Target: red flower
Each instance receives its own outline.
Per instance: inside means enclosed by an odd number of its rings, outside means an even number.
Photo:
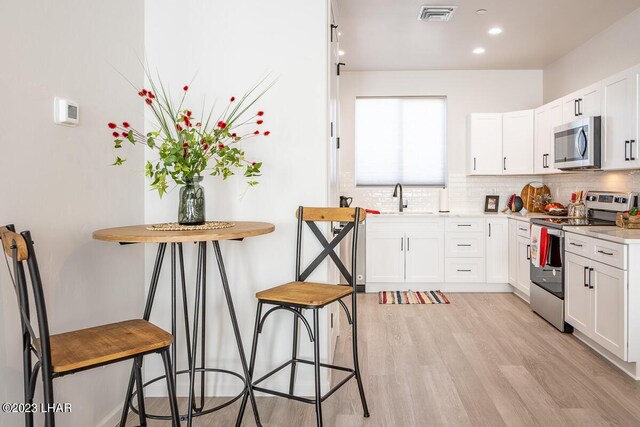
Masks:
[[[260,133],[257,129],[254,133],[254,135],[259,135]]]
[[[187,119],[189,118],[185,118],[184,122],[187,127],[191,127],[192,126],[191,122]]]
[[[185,148],[183,150],[183,157],[186,158],[188,154],[188,150],[189,149]]]
[[[138,94],[138,95],[142,97],[146,95],[145,94],[143,91],[139,91]]]
[[[185,147],[185,148],[189,146],[189,144],[185,142],[184,144],[183,142],[183,147]]]
[[[224,121],[219,121],[217,125],[218,125],[219,128],[224,129],[228,126],[227,125]]]
[[[183,88],[183,91],[186,91],[184,92],[188,91],[189,87],[190,86],[185,85]]]
[[[256,123],[259,125],[263,124],[263,120],[258,120]]]
[[[108,122],[108,126],[110,129],[114,129],[118,126],[114,123],[110,122],[109,124]]]
[[[186,116],[189,117],[191,117],[192,113],[190,110],[187,110],[186,112]]]
[[[234,102],[236,98],[233,96],[230,98],[230,102]]]
[[[149,92],[145,89],[143,89],[142,88],[141,93],[146,96],[148,93]]]
[[[232,133],[231,136],[233,138],[237,138],[237,134],[236,133]]]
[[[257,116],[263,116],[264,114],[264,112],[263,111],[259,111],[257,114]]]
[[[183,129],[181,125],[177,124],[176,123],[176,128],[178,131],[182,131]]]
[[[123,138],[128,138],[128,133],[126,132],[122,132],[122,134],[121,134]]]
[[[254,166],[256,165],[256,162],[252,162],[251,165]]]
[[[202,147],[204,151],[208,150],[209,146],[208,144],[204,144]]]
[[[148,92],[148,96],[150,99],[154,99],[155,98],[154,94],[150,91]]]
[[[124,128],[129,128],[130,126],[131,125],[127,122],[123,122],[122,125]]]
[[[145,100],[146,104],[150,105],[152,104],[152,100],[149,98],[148,98]]]
[[[218,149],[221,150],[226,147],[223,145],[225,144],[220,143],[218,146]]]
[[[201,122],[197,122],[195,125],[196,127],[200,127],[201,126]]]
[[[118,138],[119,137],[119,133],[117,132],[113,132],[112,134],[114,138]]]
[[[270,133],[270,131],[266,131],[262,134],[265,136],[268,136]]]

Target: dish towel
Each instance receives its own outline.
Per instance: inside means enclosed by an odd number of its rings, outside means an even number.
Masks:
[[[532,224],[530,238],[530,254],[531,262],[534,267],[540,268],[545,266],[548,252],[549,241],[547,228],[534,225]]]

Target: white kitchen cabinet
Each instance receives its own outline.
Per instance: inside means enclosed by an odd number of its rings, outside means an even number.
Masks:
[[[563,123],[562,112],[562,99],[544,105],[535,110],[534,153],[534,174],[541,174],[559,173],[560,171],[554,167],[554,128]]]
[[[627,360],[627,347],[626,343],[628,319],[627,306],[627,272],[623,270],[568,252],[565,257],[565,321],[620,359]]]
[[[602,168],[610,170],[631,169],[640,167],[640,161],[637,155],[637,140],[634,131],[637,127],[637,115],[634,107],[637,103],[636,87],[633,70],[629,69],[608,78],[602,81]]]
[[[516,288],[526,295],[528,296],[530,292],[530,240],[528,237],[518,236],[516,243],[517,262],[516,266],[517,266]]]
[[[442,233],[425,232],[417,230],[406,231],[405,262],[405,281],[409,283],[427,283],[442,282],[444,279],[444,267],[443,238]]]
[[[530,293],[530,225],[528,221],[522,221],[514,219],[509,219],[509,226],[508,235],[509,241],[508,268],[509,272],[508,277],[508,283],[522,294],[528,297]]]
[[[534,110],[525,110],[513,112],[503,114],[502,153],[503,153],[502,166],[502,174],[533,174],[534,120]]]
[[[509,279],[509,249],[508,245],[509,239],[509,232],[508,228],[509,222],[507,218],[489,218],[487,221],[486,233],[487,231],[486,246],[486,283],[507,283]]]
[[[510,218],[508,221],[509,225],[508,235],[509,243],[508,276],[509,280],[508,281],[511,285],[515,286],[517,282],[517,252],[515,249],[517,246],[517,226],[519,221]]]
[[[582,117],[597,116],[601,115],[601,83],[599,82],[563,97],[563,122],[566,123],[576,120]]]
[[[371,226],[367,231],[366,250],[366,280],[372,282],[388,283],[403,282],[405,277],[404,232],[393,227],[389,230],[379,229],[373,231]]]
[[[502,169],[503,165],[502,158],[502,114],[487,114],[476,113],[469,115],[467,142],[469,156],[468,171],[468,175],[497,175],[502,174]]]

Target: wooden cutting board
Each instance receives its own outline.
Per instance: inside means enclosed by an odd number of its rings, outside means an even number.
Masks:
[[[550,189],[545,185],[537,186],[533,186],[531,182],[523,187],[521,194],[521,199],[522,197],[524,207],[527,211],[532,212],[544,212],[544,205],[540,206],[537,208],[534,207],[534,201],[536,196],[543,195],[550,195]]]

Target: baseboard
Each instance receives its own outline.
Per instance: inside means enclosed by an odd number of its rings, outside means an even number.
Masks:
[[[445,292],[478,293],[497,293],[512,292],[512,286],[506,283],[427,283],[423,284],[419,283],[367,283],[366,288],[367,293],[376,293],[380,291],[396,291],[417,290],[421,291],[432,290],[439,290]]]
[[[119,407],[112,410],[110,414],[103,418],[97,425],[99,427],[113,427],[119,424],[122,408],[121,404]],[[136,415],[130,412],[128,416],[133,416]]]
[[[633,362],[627,362],[617,357],[581,332],[575,329],[574,330],[573,335],[579,340],[613,364],[636,381],[640,380],[640,371],[637,363]]]
[[[514,294],[520,298],[528,304],[530,303],[530,298],[528,294],[526,294],[517,288],[511,285],[510,284],[513,294]]]

